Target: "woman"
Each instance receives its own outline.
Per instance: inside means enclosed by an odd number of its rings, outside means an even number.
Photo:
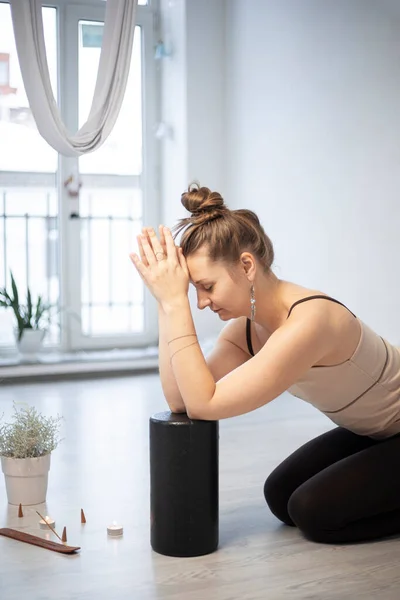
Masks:
[[[317,407],[339,426],[304,444],[269,475],[264,487],[265,498],[273,514],[287,525],[296,526],[311,540],[330,543],[362,541],[399,533],[400,527],[400,351],[374,332],[341,303],[321,292],[278,279],[271,270],[274,257],[273,247],[255,214],[248,210],[228,210],[220,194],[193,185],[182,197],[182,203],[192,215],[176,225],[176,234],[185,229],[178,248],[169,229],[160,226],[160,240],[152,229],[145,230],[139,238],[140,256],[130,255],[134,264],[159,305],[159,325],[160,375],[164,393],[172,412],[186,411],[190,418],[217,420],[244,414],[268,403],[287,390]],[[206,361],[199,346],[188,300],[189,281],[196,287],[199,309],[209,308],[227,323],[219,336],[213,351]]]

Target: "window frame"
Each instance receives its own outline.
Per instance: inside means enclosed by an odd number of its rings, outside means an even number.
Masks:
[[[127,176],[126,181],[134,185],[140,180],[143,197],[143,222],[147,225],[155,226],[159,223],[160,211],[159,199],[160,165],[159,148],[154,133],[154,126],[158,118],[160,106],[158,95],[159,89],[158,76],[154,58],[154,50],[158,7],[157,2],[149,0],[148,5],[138,5],[136,13],[136,25],[142,27],[142,55],[143,157],[143,170],[141,176]],[[54,173],[6,172],[0,170],[0,187],[20,186],[25,188],[56,186],[59,200],[59,241],[60,305],[76,310],[80,300],[74,293],[75,286],[71,282],[77,279],[77,266],[80,262],[80,254],[75,251],[69,253],[67,249],[72,237],[76,239],[76,224],[68,216],[75,209],[62,183],[74,169],[75,158],[58,156],[58,171]],[[43,7],[55,8],[57,12],[57,53],[58,75],[57,81],[60,112],[62,119],[69,131],[76,131],[78,119],[78,106],[77,101],[78,81],[71,89],[71,47],[66,50],[71,40],[71,14],[80,15],[79,19],[91,19],[98,20],[100,14],[105,14],[105,0],[84,0],[78,4],[73,0],[43,1]],[[65,352],[80,349],[132,348],[156,344],[158,338],[157,315],[157,305],[145,288],[144,296],[145,330],[143,334],[109,335],[92,337],[87,337],[76,331],[76,318],[69,316],[68,311],[60,313],[62,334],[60,344],[52,349]],[[101,178],[105,185],[118,187],[124,185],[119,175],[81,175],[83,185],[89,185],[94,178]],[[5,0],[0,0],[1,3],[10,3]]]

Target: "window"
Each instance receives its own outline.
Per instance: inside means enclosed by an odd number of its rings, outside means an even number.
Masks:
[[[0,0],[0,287],[9,286],[11,269],[24,296],[28,285],[34,296],[41,294],[56,307],[56,317],[45,340],[46,345],[68,349],[129,347],[155,342],[155,309],[146,297],[142,283],[129,259],[144,219],[147,223],[156,221],[156,201],[151,183],[154,179],[155,151],[153,125],[156,120],[153,51],[153,15],[147,6],[143,14],[138,6],[130,73],[123,104],[113,131],[100,149],[90,154],[71,160],[57,154],[38,133],[24,89],[15,46],[9,4]],[[98,0],[98,4],[82,5],[66,2],[66,10],[58,13],[57,8],[43,7],[42,11],[49,69],[55,98],[59,89],[63,120],[70,131],[76,131],[85,121],[90,109],[97,73],[104,23],[104,2]],[[0,309],[0,349],[14,345],[13,317],[10,311]],[[58,30],[66,37],[65,47],[76,48],[65,72],[61,72],[57,64]],[[82,184],[79,198],[70,197],[60,174],[79,176]],[[1,85],[7,69],[7,94]],[[150,98],[143,110],[143,97]]]

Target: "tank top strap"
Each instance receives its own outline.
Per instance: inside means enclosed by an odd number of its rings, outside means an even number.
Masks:
[[[301,299],[295,302],[291,307],[287,317],[288,319],[294,307],[299,304],[306,301],[314,299],[324,299],[332,301],[337,303],[344,307],[356,318],[357,318],[355,314],[346,306],[341,302],[331,297],[323,295],[313,295]],[[251,335],[251,320],[247,317],[246,324],[246,338],[248,350],[252,357],[254,355],[254,351],[252,346]]]
[[[356,315],[346,306],[341,302],[331,297],[323,295],[313,295],[301,299],[295,302],[291,307],[287,317],[288,319],[294,307],[299,304],[306,301],[318,298],[320,299],[324,299],[332,301],[337,303],[345,307],[356,319]]]

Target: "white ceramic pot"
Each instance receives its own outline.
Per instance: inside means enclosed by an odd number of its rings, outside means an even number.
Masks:
[[[46,498],[48,483],[48,474],[50,467],[50,461],[51,453],[41,457],[33,458],[17,458],[1,457],[2,469],[5,476],[6,489],[9,504],[16,505],[32,505],[46,502]]]
[[[35,358],[37,353],[41,350],[42,345],[45,334],[45,330],[24,329],[20,340],[18,340],[18,331],[16,331],[16,342],[19,353],[23,355],[28,358]]]

